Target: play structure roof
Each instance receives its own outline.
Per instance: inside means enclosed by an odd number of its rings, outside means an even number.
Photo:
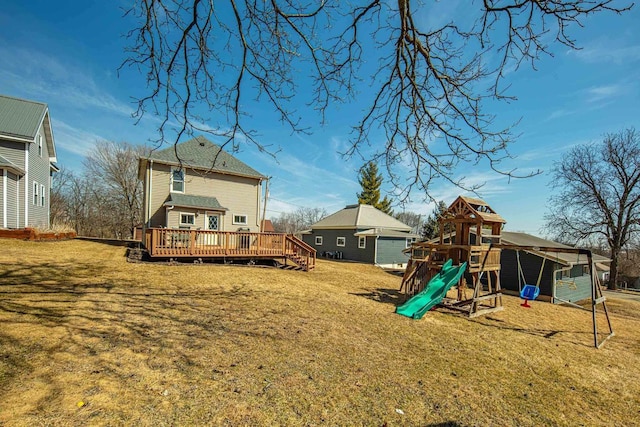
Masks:
[[[489,223],[506,223],[506,221],[499,215],[484,201],[480,199],[464,196],[459,196],[449,207],[447,210],[447,215],[459,218],[467,218],[473,221],[480,219],[484,222]]]

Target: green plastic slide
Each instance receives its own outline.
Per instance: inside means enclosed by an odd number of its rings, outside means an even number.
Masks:
[[[452,266],[452,261],[450,258],[443,266],[440,272],[429,281],[424,290],[417,294],[404,304],[396,308],[396,313],[408,317],[416,319],[422,318],[425,313],[441,302],[449,289],[457,283],[466,269],[467,264],[466,262],[456,267]]]

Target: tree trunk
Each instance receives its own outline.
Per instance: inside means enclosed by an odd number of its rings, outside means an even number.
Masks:
[[[611,253],[612,261],[610,265],[610,273],[609,278],[608,289],[613,290],[617,290],[618,272],[618,259],[620,252],[620,248],[612,248]]]

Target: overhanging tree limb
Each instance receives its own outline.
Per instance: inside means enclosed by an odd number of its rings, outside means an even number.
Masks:
[[[158,142],[177,142],[182,135],[199,131],[221,136],[235,149],[244,141],[270,153],[275,149],[262,145],[250,120],[251,102],[264,100],[293,132],[306,132],[314,119],[302,119],[307,114],[296,111],[303,88],[310,88],[306,101],[324,122],[331,105],[358,97],[358,83],[370,77],[371,97],[354,129],[347,155],[361,154],[369,160],[383,161],[390,179],[401,195],[407,196],[413,187],[429,191],[430,183],[440,178],[473,191],[454,175],[459,162],[486,163],[491,169],[508,177],[518,176],[516,170],[502,170],[500,161],[509,157],[507,148],[513,137],[511,126],[496,126],[495,118],[487,109],[487,100],[510,100],[503,82],[509,69],[527,62],[534,66],[539,57],[553,51],[542,39],[553,31],[553,41],[574,49],[578,47],[567,31],[571,26],[581,26],[585,16],[605,11],[620,13],[633,6],[624,0],[513,0],[476,2],[466,13],[436,27],[428,27],[420,14],[429,8],[430,2],[419,3],[411,0],[346,2],[335,0],[318,1],[191,0],[138,0],[126,13],[138,22],[128,34],[130,43],[123,66],[138,68],[146,77],[148,89],[138,100],[138,119],[149,109],[160,117]],[[378,64],[369,76],[363,76],[365,57],[368,63]],[[381,129],[384,139],[372,136]]]

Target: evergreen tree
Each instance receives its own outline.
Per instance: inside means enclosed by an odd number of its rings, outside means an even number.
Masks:
[[[438,221],[447,209],[448,208],[444,202],[445,201],[439,201],[434,209],[425,222],[421,233],[423,240],[429,240],[439,236],[439,223]],[[445,233],[449,231],[446,229]]]
[[[357,194],[359,204],[367,204],[373,206],[378,209],[387,214],[392,215],[391,202],[386,195],[383,200],[380,200],[380,188],[383,182],[383,178],[379,173],[377,164],[373,162],[369,162],[361,168],[359,175],[359,182],[363,191]]]

